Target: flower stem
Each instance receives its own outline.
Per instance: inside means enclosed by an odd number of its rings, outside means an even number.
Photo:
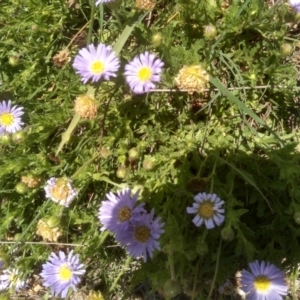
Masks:
[[[171,275],[171,279],[174,280],[176,279],[175,274],[174,262],[173,258],[173,254],[172,250],[169,254],[168,258],[169,262]]]
[[[214,275],[209,294],[207,298],[207,300],[210,300],[214,289],[216,279],[218,271],[219,265],[220,254],[221,252],[222,239],[221,238],[219,243],[217,255],[216,266]]]
[[[95,1],[91,0],[90,0],[91,10],[90,23],[87,39],[87,47],[91,42],[92,34],[94,21],[95,7]]]

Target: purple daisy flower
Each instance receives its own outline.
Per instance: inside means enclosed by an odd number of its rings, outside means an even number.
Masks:
[[[116,56],[111,46],[107,46],[103,44],[99,44],[96,48],[92,43],[86,48],[80,50],[78,55],[76,55],[73,63],[73,67],[76,71],[82,78],[83,83],[87,83],[88,79],[92,79],[92,82],[98,82],[102,77],[106,80],[108,80],[112,77],[116,77],[116,72],[118,71],[120,64],[119,60]]]
[[[247,295],[247,299],[252,300],[281,300],[283,296],[287,295],[288,287],[285,278],[286,277],[284,272],[280,270],[274,265],[268,262],[262,261],[260,264],[257,260],[249,264],[251,272],[244,270],[242,271],[241,284],[244,285],[240,288],[245,292],[250,294]]]
[[[45,287],[50,287],[51,293],[55,296],[59,296],[65,298],[70,288],[76,291],[76,286],[81,280],[80,276],[85,273],[84,265],[80,263],[78,255],[73,255],[73,249],[66,257],[65,252],[59,251],[58,255],[52,252],[47,263],[42,265],[43,270],[40,275],[43,279]]]
[[[300,12],[300,0],[291,0],[289,1],[292,8],[293,7],[299,14]]]
[[[58,178],[52,177],[47,181],[47,185],[44,188],[46,194],[46,198],[49,198],[55,202],[66,207],[68,207],[72,200],[77,196],[78,192],[72,186],[72,180],[64,177],[62,178]]]
[[[1,134],[5,133],[3,132],[14,133],[20,130],[21,130],[21,126],[24,124],[21,119],[20,116],[24,114],[23,109],[25,108],[15,106],[11,107],[11,100],[7,101],[9,102],[2,101],[2,104],[0,101],[0,134]]]
[[[142,207],[146,204],[142,203],[136,206],[139,191],[131,197],[131,188],[126,188],[121,191],[118,191],[116,195],[110,192],[106,196],[108,200],[102,202],[102,206],[100,207],[98,216],[100,221],[103,225],[101,228],[101,232],[107,229],[115,233],[121,231],[127,230],[131,222],[135,219],[141,217],[142,214],[146,213],[146,210]]]
[[[226,211],[221,208],[224,203],[225,202],[219,199],[216,194],[198,193],[194,198],[195,202],[193,203],[193,207],[187,207],[187,213],[192,214],[196,214],[192,222],[198,227],[205,223],[206,229],[211,229],[215,227],[215,224],[219,226],[223,223],[225,218],[222,214]]]
[[[147,254],[152,258],[154,249],[160,250],[160,246],[158,240],[160,236],[164,231],[162,228],[165,223],[160,223],[160,217],[158,217],[153,221],[154,209],[152,209],[150,214],[144,214],[143,217],[137,220],[131,224],[127,231],[117,232],[116,236],[116,240],[126,247],[127,251],[135,258],[142,256],[145,263],[147,260]]]
[[[160,82],[161,78],[160,75],[162,71],[164,64],[160,59],[156,58],[154,54],[152,54],[145,52],[134,58],[130,63],[125,66],[125,71],[124,75],[126,76],[126,80],[133,92],[138,93],[143,93],[148,92],[157,86],[153,82]]]

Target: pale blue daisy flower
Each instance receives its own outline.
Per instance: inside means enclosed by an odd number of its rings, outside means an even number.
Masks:
[[[1,134],[5,133],[3,132],[14,133],[20,130],[21,130],[21,126],[25,123],[23,123],[20,117],[24,114],[23,109],[25,108],[16,106],[11,107],[11,100],[7,101],[9,102],[2,101],[2,104],[0,101],[0,134]]]
[[[131,222],[135,219],[141,217],[142,214],[146,213],[146,210],[142,207],[146,204],[142,203],[137,205],[137,202],[139,191],[132,196],[131,195],[131,188],[126,188],[121,191],[119,191],[115,194],[111,192],[106,195],[107,201],[102,201],[102,205],[99,210],[99,219],[102,224],[101,231],[108,229],[114,233],[121,231],[127,230]]]
[[[160,59],[154,56],[156,55],[145,52],[135,57],[130,63],[125,66],[125,73],[124,73],[127,82],[134,93],[144,93],[148,92],[156,87],[155,83],[160,82],[161,78],[160,75],[162,71],[164,64]]]
[[[243,286],[239,287],[247,294],[248,292],[247,299],[252,300],[282,300],[283,296],[287,295],[288,290],[285,273],[279,269],[274,265],[268,262],[262,261],[260,264],[257,260],[249,264],[251,272],[244,270],[242,271],[241,284]]]
[[[50,198],[53,201],[63,206],[68,207],[73,200],[78,194],[77,190],[72,187],[72,180],[64,177],[62,178],[58,178],[52,177],[47,181],[47,185],[44,188],[46,194],[46,198]]]
[[[221,208],[224,203],[225,202],[219,199],[216,194],[198,193],[194,198],[195,202],[194,202],[192,207],[187,207],[187,213],[192,214],[196,214],[192,222],[198,227],[204,223],[207,229],[211,229],[215,227],[215,224],[219,226],[223,223],[225,218],[223,214],[226,211],[222,208]]]
[[[18,291],[27,287],[27,281],[22,279],[17,269],[5,269],[0,276],[0,291],[10,289],[14,291]]]
[[[291,0],[289,1],[292,8],[293,7],[299,14],[300,12],[300,0]]]
[[[160,216],[153,220],[154,214],[154,209],[152,209],[150,214],[144,214],[143,217],[136,220],[132,223],[126,231],[120,231],[116,233],[116,240],[120,242],[124,246],[126,246],[126,250],[135,258],[143,257],[144,262],[146,262],[148,254],[152,258],[154,250],[156,249],[160,250],[160,246],[158,240],[163,232],[164,233],[163,227],[165,223],[160,223]]]
[[[110,80],[110,77],[115,77],[120,65],[120,62],[116,55],[111,46],[107,46],[103,44],[99,44],[96,48],[92,43],[86,48],[80,50],[78,55],[76,55],[73,63],[73,67],[80,76],[83,83],[87,83],[91,79],[92,82],[98,82],[102,77],[106,80]]]
[[[43,264],[42,267],[43,269],[40,275],[43,278],[44,286],[50,288],[51,292],[54,296],[66,297],[70,288],[74,291],[78,290],[75,286],[81,282],[81,277],[85,272],[84,265],[80,263],[78,255],[74,254],[73,256],[73,249],[66,257],[65,252],[59,251],[58,255],[52,252],[47,263]]]

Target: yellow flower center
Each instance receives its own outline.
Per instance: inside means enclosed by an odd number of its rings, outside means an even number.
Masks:
[[[67,265],[62,265],[59,270],[59,274],[58,274],[61,280],[67,281],[71,279],[72,275],[72,272],[69,267],[65,266]]]
[[[256,290],[260,292],[264,292],[268,291],[271,285],[271,281],[266,276],[260,275],[262,276],[257,276],[254,280],[254,286]]]
[[[150,230],[147,226],[143,225],[139,226],[138,225],[135,229],[134,235],[136,240],[142,243],[144,243],[148,241],[151,235],[151,231]]]
[[[121,208],[118,213],[118,219],[120,222],[124,222],[130,219],[131,215],[131,209],[126,206],[125,206]]]
[[[145,82],[149,80],[150,80],[151,76],[152,76],[152,72],[151,68],[147,67],[142,67],[138,72],[137,76],[140,81]]]
[[[58,201],[62,201],[67,199],[69,195],[70,191],[70,190],[67,184],[69,182],[63,179],[58,179],[56,183],[56,185],[51,188],[51,193],[52,197],[56,199]]]
[[[97,75],[103,73],[105,69],[105,67],[104,63],[98,60],[97,60],[93,62],[90,67],[90,70],[92,73]]]
[[[198,213],[201,217],[205,219],[209,219],[212,218],[215,213],[214,207],[213,203],[209,201],[204,201],[206,202],[201,203],[198,209]]]
[[[12,125],[15,119],[13,115],[10,113],[4,113],[0,115],[0,124],[3,126],[8,126]]]

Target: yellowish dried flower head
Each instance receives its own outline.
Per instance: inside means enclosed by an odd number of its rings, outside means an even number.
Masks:
[[[42,237],[44,241],[57,242],[59,237],[62,236],[62,231],[57,227],[52,228],[42,219],[40,219],[37,225],[37,227],[36,234],[41,236]]]
[[[30,175],[28,176],[22,176],[22,177],[21,181],[26,184],[29,188],[35,188],[40,186],[42,182],[42,181],[41,177],[37,176],[34,176]]]
[[[175,82],[177,86],[180,90],[186,90],[191,94],[196,91],[197,92],[201,92],[205,89],[206,85],[209,80],[209,76],[205,69],[200,65],[195,65],[191,66],[184,66],[179,72],[175,79]]]
[[[151,10],[155,7],[156,3],[156,0],[136,0],[136,6],[138,9],[145,10]]]
[[[67,50],[61,50],[60,52],[53,57],[53,62],[56,66],[61,68],[62,67],[71,60],[69,51]]]
[[[75,112],[81,117],[87,119],[92,119],[96,117],[97,115],[98,104],[96,100],[93,98],[87,95],[81,95],[77,97],[75,101]]]
[[[101,292],[90,291],[89,294],[90,295],[88,295],[86,300],[105,300],[105,299],[101,293]]]

